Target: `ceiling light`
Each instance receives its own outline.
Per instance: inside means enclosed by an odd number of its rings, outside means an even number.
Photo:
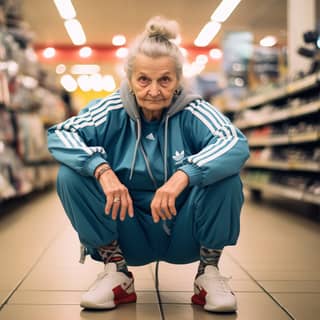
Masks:
[[[104,76],[103,77],[103,89],[108,92],[111,92],[115,90],[116,86],[115,81],[112,75],[106,75]]]
[[[245,83],[243,79],[239,77],[236,77],[234,80],[234,82],[235,86],[240,87],[244,87]]]
[[[7,62],[7,69],[9,76],[13,77],[13,76],[17,75],[17,74],[19,70],[19,64],[12,60],[11,60]]]
[[[48,59],[52,58],[56,55],[56,51],[53,47],[49,47],[43,50],[43,56]]]
[[[82,58],[87,58],[91,56],[92,54],[92,50],[91,48],[86,46],[87,47],[82,47],[79,51],[79,56]]]
[[[185,78],[190,78],[194,77],[202,72],[205,67],[204,65],[199,65],[194,62],[190,64],[188,63],[187,63],[183,65],[183,74]]]
[[[94,91],[99,92],[103,90],[102,75],[100,74],[94,74],[90,76],[90,78],[91,86]]]
[[[69,74],[65,74],[67,75],[63,75],[60,80],[61,85],[63,86],[66,91],[71,92],[75,91],[77,88],[77,84],[76,80]]]
[[[27,60],[34,62],[37,62],[38,60],[37,54],[36,54],[35,50],[31,47],[26,47],[28,48],[24,49],[25,54],[27,58]]]
[[[264,47],[270,47],[274,46],[277,42],[277,38],[274,36],[268,36],[264,37],[264,38],[260,40],[260,45]]]
[[[61,17],[66,20],[75,18],[76,16],[76,12],[71,1],[69,0],[54,0],[54,2]]]
[[[123,63],[117,63],[115,66],[115,71],[117,75],[121,78],[125,78],[126,74],[124,68]]]
[[[64,23],[66,29],[71,40],[74,45],[83,45],[86,41],[86,37],[82,27],[79,21],[75,19],[69,19],[71,20],[66,20]]]
[[[221,27],[221,24],[217,22],[213,21],[211,21],[207,23],[202,29],[194,42],[195,46],[202,47],[204,47],[208,45],[213,39],[219,31]]]
[[[112,44],[115,46],[121,46],[125,44],[126,42],[126,37],[123,35],[117,35],[113,36],[112,40]]]
[[[90,77],[87,75],[80,75],[77,79],[77,80],[79,87],[82,91],[87,92],[91,90],[91,88]]]
[[[20,80],[25,88],[31,89],[35,89],[38,85],[38,80],[37,80],[34,78],[30,76],[22,76],[21,75]]]
[[[195,75],[193,71],[192,66],[192,65],[187,63],[183,65],[183,76],[186,78],[190,78],[194,76]]]
[[[116,56],[119,58],[126,58],[128,54],[128,49],[123,47],[124,48],[120,48],[116,50]]]
[[[219,22],[223,22],[229,17],[241,0],[223,0],[216,9],[211,16],[211,20],[213,20]]]
[[[56,66],[56,72],[57,74],[61,74],[65,72],[66,70],[66,66],[64,64],[60,64]]]
[[[76,64],[71,67],[71,73],[74,74],[94,74],[99,73],[101,69],[99,65],[93,64]]]
[[[207,56],[203,54],[200,54],[196,56],[195,63],[198,65],[206,65],[207,61],[208,63],[208,58]]]
[[[221,59],[223,54],[222,55],[222,51],[220,49],[216,48],[213,49],[212,48],[209,52],[209,55],[212,59],[217,60]]]
[[[205,68],[205,65],[203,64],[198,64],[194,62],[192,64],[192,68],[193,68],[196,74],[196,75],[201,73]]]

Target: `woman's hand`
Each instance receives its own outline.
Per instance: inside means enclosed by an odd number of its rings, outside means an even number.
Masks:
[[[166,183],[157,190],[153,199],[151,203],[151,211],[153,219],[155,223],[159,222],[160,218],[163,220],[169,219],[171,220],[173,215],[174,217],[176,213],[175,203],[176,199],[183,190],[188,186],[189,182],[189,178],[187,174],[180,170],[177,170]]]
[[[107,165],[103,164],[96,169],[97,174],[95,174],[96,178],[98,175],[98,180],[101,185],[107,200],[106,204],[105,209],[106,214],[109,215],[112,208],[112,219],[116,220],[119,209],[120,209],[120,220],[123,221],[126,216],[126,212],[131,218],[134,216],[133,203],[132,199],[125,185],[121,183],[117,176],[111,168]],[[99,171],[103,168],[103,174],[99,175]]]

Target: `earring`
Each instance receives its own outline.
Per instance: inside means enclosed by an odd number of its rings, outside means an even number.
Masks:
[[[176,89],[174,92],[175,97],[176,96],[180,95],[181,91],[180,89]]]
[[[129,91],[132,96],[135,96],[135,93],[134,92],[130,87]]]

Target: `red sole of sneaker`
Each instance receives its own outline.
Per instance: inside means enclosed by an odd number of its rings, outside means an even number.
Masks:
[[[129,303],[136,302],[137,298],[135,291],[129,294],[119,285],[113,289],[114,295],[114,302],[116,305],[125,303]]]
[[[235,308],[223,307],[208,307],[208,305],[206,309],[206,306],[205,309],[206,311],[222,313],[232,313],[236,312],[236,306]],[[205,306],[206,303],[204,292],[200,292],[200,294],[194,294],[191,299],[192,303],[198,305],[203,306],[201,307]]]
[[[194,294],[191,299],[192,303],[195,304],[203,306],[205,305],[205,299],[204,297],[200,295]]]
[[[137,298],[137,297],[136,293],[132,293],[132,294],[127,295],[120,298],[115,298],[114,302],[115,302],[116,305],[127,303],[132,303],[136,302]]]

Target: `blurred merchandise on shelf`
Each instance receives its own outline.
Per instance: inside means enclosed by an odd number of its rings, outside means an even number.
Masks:
[[[311,62],[310,68],[307,73],[307,74],[311,74],[320,70],[320,56],[319,43],[319,39],[320,35],[318,30],[308,30],[303,34],[303,38],[304,42],[307,46],[300,47],[298,50],[298,53],[303,56],[309,59],[312,59]],[[310,45],[312,46],[310,49]]]
[[[255,46],[253,50],[253,54],[250,60],[248,68],[248,87],[249,91],[254,91],[258,90],[263,86],[268,86],[272,87],[283,80],[286,76],[287,68],[286,53],[286,49],[281,47],[269,47]]]
[[[17,115],[18,140],[17,141],[17,152],[21,159],[28,163],[33,162],[33,163],[52,159],[47,147],[46,133],[40,115],[36,113],[23,113]]]
[[[47,149],[46,127],[65,119],[67,112],[67,107],[61,96],[62,89],[56,83],[55,76],[48,73],[39,63],[32,46],[33,34],[22,16],[19,1],[0,1],[0,202],[6,199],[27,194],[37,189],[46,187],[55,181],[57,166]]]
[[[234,122],[247,136],[251,152],[250,158],[247,162],[243,171],[243,178],[244,184],[255,196],[264,192],[270,192],[278,195],[305,202],[316,206],[320,205],[320,96],[319,92],[320,86],[320,72],[314,72],[304,77],[274,86],[273,90],[268,86],[259,89],[255,95],[249,96],[239,103],[238,111],[234,115]]]
[[[220,86],[220,90],[217,94],[212,96],[211,103],[217,106],[232,120],[241,108],[238,102],[243,100],[249,95],[255,95],[262,92],[264,94],[268,91],[273,94],[274,90],[287,82],[287,56],[286,47],[280,44],[272,47],[265,47],[254,44],[253,35],[249,32],[229,32],[224,36],[223,45],[224,58],[223,63],[224,85]],[[242,114],[242,116],[248,116],[250,119],[253,114],[249,111],[248,114]],[[271,111],[272,106],[268,106],[266,112]]]
[[[283,196],[297,200],[319,205],[320,203],[320,180],[312,174],[306,174],[287,172],[276,172],[262,168],[257,169],[245,169],[242,174],[245,186],[254,191],[265,191],[275,193],[279,196]]]

